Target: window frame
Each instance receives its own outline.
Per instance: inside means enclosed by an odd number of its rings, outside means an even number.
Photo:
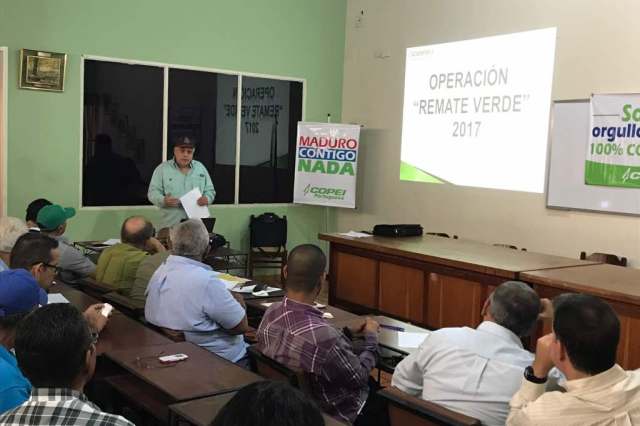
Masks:
[[[242,117],[240,113],[242,106],[242,85],[244,77],[251,77],[302,83],[302,114],[301,121],[305,121],[306,114],[307,84],[306,78],[256,73],[242,71],[176,64],[152,61],[137,60],[91,55],[81,55],[80,66],[80,118],[79,141],[79,186],[78,190],[79,200],[79,209],[83,211],[102,211],[132,209],[157,209],[154,205],[89,206],[84,206],[82,194],[83,188],[83,166],[84,146],[83,142],[84,124],[84,77],[86,60],[149,66],[163,68],[163,121],[162,162],[167,160],[168,148],[167,133],[168,129],[169,91],[169,70],[174,69],[221,74],[237,77],[238,81],[236,119],[236,147],[235,170],[234,202],[227,204],[214,204],[215,208],[235,208],[241,206],[294,206],[294,202],[288,203],[239,203],[240,189],[240,164],[242,124]]]

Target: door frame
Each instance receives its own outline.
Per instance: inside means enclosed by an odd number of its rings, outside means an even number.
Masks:
[[[7,185],[8,143],[8,93],[9,89],[8,84],[8,73],[9,51],[8,47],[0,46],[0,55],[2,58],[2,67],[0,70],[1,86],[0,101],[2,104],[2,117],[0,117],[0,121],[2,128],[0,128],[0,156],[1,160],[0,167],[0,198],[2,202],[0,209],[0,213],[3,217],[7,215],[7,196],[8,190]]]

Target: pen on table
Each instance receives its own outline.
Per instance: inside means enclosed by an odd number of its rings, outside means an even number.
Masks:
[[[395,326],[384,324],[379,324],[380,327],[383,328],[396,331],[403,332],[406,330],[402,327]]]

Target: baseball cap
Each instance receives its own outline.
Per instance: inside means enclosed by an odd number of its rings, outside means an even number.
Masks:
[[[43,207],[38,213],[36,222],[45,230],[53,230],[66,222],[66,220],[74,216],[76,212],[74,208],[63,208],[62,206],[55,204]]]
[[[0,271],[0,317],[16,314],[28,312],[38,306],[47,304],[47,294],[37,283],[31,274],[27,271],[23,269]]]
[[[196,144],[194,139],[192,137],[184,136],[180,136],[180,137],[175,138],[173,146],[176,147],[190,147],[195,148]]]

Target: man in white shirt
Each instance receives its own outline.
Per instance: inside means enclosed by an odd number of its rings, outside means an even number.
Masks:
[[[553,332],[538,339],[534,363],[526,368],[522,385],[511,401],[511,408],[507,425],[596,425],[600,426],[615,425],[640,425],[640,371],[627,372],[616,364],[616,355],[620,332],[620,323],[612,308],[597,297],[581,294],[565,294],[554,299]],[[566,376],[565,392],[544,392],[548,373],[554,366]]]
[[[504,425],[509,411],[509,401],[520,385],[523,369],[533,361],[533,355],[523,348],[520,338],[529,334],[536,322],[543,304],[536,293],[525,282],[509,281],[498,286],[485,302],[482,312],[483,322],[475,329],[467,327],[441,329],[429,334],[418,350],[407,357],[396,367],[392,380],[392,385],[410,394],[438,404],[452,410],[481,420],[484,425]]]
[[[147,321],[157,326],[184,332],[186,340],[244,367],[248,367],[248,360],[243,335],[248,329],[246,310],[242,296],[237,293],[230,292],[222,281],[216,278],[217,273],[201,261],[208,251],[209,235],[201,219],[190,219],[173,226],[170,230],[170,238],[173,246],[172,253],[152,276],[146,291],[145,317]]]

